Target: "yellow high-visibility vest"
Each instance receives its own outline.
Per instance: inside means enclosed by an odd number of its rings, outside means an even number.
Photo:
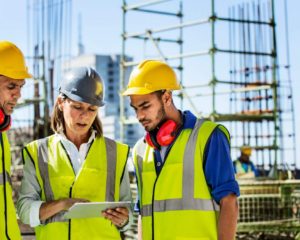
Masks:
[[[0,239],[6,240],[7,239],[16,240],[20,240],[21,238],[19,227],[17,221],[16,213],[14,205],[12,198],[12,184],[10,176],[11,160],[10,147],[7,136],[5,132],[2,132],[0,138],[1,138],[0,149],[0,157],[1,161],[0,168],[0,212],[1,210],[0,217]]]
[[[57,135],[52,135],[50,137],[35,141],[27,145],[24,150],[24,154],[28,155],[34,163],[36,170],[36,174],[42,190],[41,199],[45,201],[57,200],[64,198],[82,198],[93,202],[112,201],[119,201],[121,179],[125,168],[129,150],[128,146],[103,137],[96,137],[92,143],[85,160],[79,173],[75,176],[69,157]],[[114,239],[121,239],[119,231],[110,221],[103,218],[93,218],[64,220],[61,212],[47,220],[46,223],[35,228],[36,236],[36,240],[64,240],[101,239],[105,240]]]
[[[242,163],[238,160],[234,161],[234,163],[236,168],[236,172],[237,174],[240,173],[249,173],[254,172],[252,169],[250,163],[247,170],[247,171],[243,168]]]
[[[206,144],[213,130],[218,127],[224,132],[229,140],[229,134],[225,127],[221,126],[209,121],[198,119],[193,129],[183,129],[175,141],[170,151],[158,176],[155,169],[154,150],[148,145],[141,140],[134,148],[134,161],[136,169],[138,181],[138,188],[142,221],[142,232],[143,240],[148,240],[152,239],[159,240],[181,240],[185,239],[210,240],[217,240],[217,226],[219,207],[213,200],[205,178],[203,167],[203,161]]]

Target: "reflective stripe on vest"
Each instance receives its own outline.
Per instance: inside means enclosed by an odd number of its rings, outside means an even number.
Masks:
[[[38,141],[38,162],[40,171],[44,186],[44,189],[46,201],[50,201],[54,200],[54,195],[50,185],[49,175],[48,166],[48,161],[47,163],[48,155],[48,144],[49,138],[45,138]]]
[[[116,142],[108,138],[104,138],[106,147],[107,159],[107,171],[111,174],[107,174],[106,189],[106,201],[114,201],[115,191],[115,186],[116,182],[115,182],[117,151],[117,147]],[[48,165],[47,158],[48,160],[48,144],[49,138],[45,138],[38,141],[38,160],[39,168],[44,185],[44,189],[46,201],[54,200],[54,196],[53,191],[50,184]],[[57,222],[68,221],[63,218],[64,212],[62,212],[46,220],[47,223],[52,222]]]
[[[117,153],[117,149],[116,142],[113,141],[113,140],[106,138],[105,139],[106,150],[107,156],[107,160],[108,158],[107,165],[107,171],[111,174],[107,174],[106,189],[106,201],[114,201],[115,189],[115,181],[116,165]]]
[[[6,181],[10,184],[11,187],[12,185],[12,181],[10,176],[8,172],[6,170],[5,172],[5,177]],[[4,183],[4,174],[2,173],[0,173],[0,185],[3,185]]]
[[[199,130],[205,120],[203,119],[197,119],[195,126],[189,137],[188,141],[185,148],[183,164],[183,182],[182,189],[183,193],[181,199],[155,200],[153,202],[154,210],[151,204],[142,206],[141,213],[142,216],[151,216],[152,212],[162,212],[170,210],[191,210],[214,211],[219,211],[219,205],[215,201],[208,199],[194,199],[194,161],[186,161],[186,159],[194,159],[195,151]],[[137,154],[138,167],[138,171],[141,187],[143,187],[143,182],[141,174],[142,172],[143,160],[141,156]]]
[[[176,210],[192,210],[213,211],[219,211],[219,206],[215,201],[207,199],[191,199],[188,204],[186,201],[185,203],[183,199],[169,199],[167,200],[155,200],[154,203],[154,212],[160,212]],[[141,212],[142,216],[146,217],[147,216],[151,216],[152,214],[152,205],[150,204],[148,205],[144,205]]]
[[[12,197],[12,183],[10,175],[11,162],[11,158],[10,147],[6,132],[1,132],[0,135],[0,200],[1,204],[0,209],[1,213],[0,218],[0,239],[21,240],[21,236],[17,220],[17,217],[14,204]]]

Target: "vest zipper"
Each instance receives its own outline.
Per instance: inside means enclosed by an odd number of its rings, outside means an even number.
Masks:
[[[7,204],[6,187],[6,176],[5,159],[4,147],[3,136],[1,132],[0,137],[2,152],[2,159],[3,181],[4,200],[4,214],[5,220],[4,218],[5,229],[5,233],[8,240],[10,240],[10,238],[8,234],[7,217]]]
[[[155,181],[153,186],[152,201],[152,240],[154,240],[154,196],[156,184],[157,180],[159,176],[158,174],[157,177]]]
[[[68,235],[68,239],[71,240],[71,219],[69,219]],[[70,189],[69,194],[69,198],[72,198],[72,189],[75,181],[74,181],[71,186]]]
[[[63,149],[64,149],[67,156],[70,164],[73,170],[75,178],[74,176],[74,179],[76,179],[76,174],[71,160],[69,155],[61,141],[60,142]],[[71,219],[69,219],[68,234],[68,240],[71,240]],[[70,188],[69,194],[69,198],[72,198],[72,189],[75,182],[75,180],[74,180]]]
[[[157,170],[156,172],[157,176],[153,186],[152,201],[152,240],[154,240],[154,196],[156,184],[160,174],[163,169],[163,167],[167,159],[168,155],[171,150],[171,149],[176,141],[178,137],[181,133],[182,129],[180,129],[177,134],[176,138],[174,140],[168,147],[165,155],[164,160],[161,167],[160,171],[158,173]],[[156,169],[156,160],[155,155],[156,155],[153,151],[154,157],[154,165],[155,171]],[[159,157],[161,157],[160,154],[160,152],[158,152]]]

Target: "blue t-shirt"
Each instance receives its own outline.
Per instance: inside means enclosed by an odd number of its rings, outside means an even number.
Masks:
[[[222,198],[230,194],[240,195],[238,183],[235,179],[235,175],[234,170],[233,163],[230,156],[230,147],[227,138],[223,132],[217,127],[213,132],[208,140],[205,151],[204,162],[204,172],[206,179],[208,185],[211,190],[212,197],[218,204]],[[197,118],[189,111],[183,111],[183,124],[182,129],[194,128]],[[159,150],[155,150],[154,154],[155,158],[156,165],[156,171],[158,174],[163,166],[163,162],[160,156]],[[134,209],[139,212],[139,205],[138,199]],[[169,145],[165,158],[166,158],[170,149],[173,145]]]

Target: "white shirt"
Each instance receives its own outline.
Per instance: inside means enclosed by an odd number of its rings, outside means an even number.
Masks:
[[[96,135],[96,134],[95,130],[93,130],[91,135],[87,142],[80,145],[79,150],[77,148],[75,144],[67,139],[64,134],[57,134],[58,138],[62,143],[69,156],[72,163],[73,168],[76,175],[77,175],[84,161],[92,141],[93,141]]]
[[[32,162],[30,160],[26,161],[23,169],[24,175],[21,186],[19,194],[19,198],[17,204],[17,208],[19,216],[23,223],[28,224],[32,227],[35,227],[41,224],[39,217],[39,213],[41,205],[44,201],[41,201],[40,198],[41,189],[38,181],[36,175],[36,171],[34,166]],[[94,129],[88,141],[88,142],[81,144],[79,150],[77,148],[74,143],[70,141],[66,138],[64,134],[56,134],[61,141],[69,156],[75,173],[77,175],[82,166],[90,146],[92,142],[95,139],[96,133]],[[126,166],[120,187],[120,201],[132,201],[131,192],[127,190],[130,189],[129,174]],[[128,219],[132,220],[131,215]]]

